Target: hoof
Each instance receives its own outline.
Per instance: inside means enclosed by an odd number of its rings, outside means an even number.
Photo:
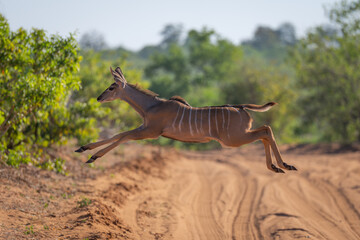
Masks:
[[[283,166],[286,168],[284,169],[291,170],[297,171],[297,168],[293,166],[289,165],[285,163],[283,163]]]
[[[271,166],[273,171],[277,173],[285,173],[282,169],[278,168],[274,165],[272,164]]]
[[[82,146],[83,147],[81,147],[78,149],[74,151],[80,153],[86,151],[87,149],[86,148]]]
[[[94,156],[93,156],[85,163],[91,163],[95,161],[98,157]]]

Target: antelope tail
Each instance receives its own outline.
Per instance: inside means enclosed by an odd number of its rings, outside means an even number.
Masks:
[[[248,104],[236,105],[232,107],[243,109],[246,109],[257,112],[264,112],[269,110],[273,106],[277,104],[277,103],[274,102],[270,102],[263,105]]]

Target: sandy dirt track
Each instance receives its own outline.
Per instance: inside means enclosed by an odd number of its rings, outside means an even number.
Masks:
[[[69,176],[65,176],[36,169],[30,166],[24,166],[16,170],[4,166],[0,166],[0,239],[182,239],[320,239],[360,239],[360,147],[344,148],[334,145],[319,145],[285,146],[281,147],[284,160],[298,168],[298,172],[288,171],[284,174],[276,174],[266,169],[264,151],[261,144],[254,144],[240,148],[199,152],[185,151],[133,144],[128,144],[114,151],[110,156],[98,160],[93,168],[86,167],[80,162],[86,160],[86,156],[75,155],[67,148],[59,149],[55,154],[67,159]],[[89,200],[88,204],[80,204]]]

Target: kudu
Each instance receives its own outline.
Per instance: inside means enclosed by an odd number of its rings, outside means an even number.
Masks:
[[[259,128],[251,130],[252,122],[253,121],[247,110],[262,112],[269,110],[276,103],[270,102],[262,106],[250,104],[214,106],[210,107],[192,107],[182,98],[177,96],[173,97],[168,100],[159,98],[158,95],[148,90],[141,89],[135,85],[128,84],[120,68],[118,66],[114,72],[110,66],[110,70],[114,78],[115,82],[100,95],[97,100],[102,103],[120,99],[125,101],[129,104],[140,114],[143,119],[143,125],[135,129],[118,134],[108,139],[85,145],[76,150],[76,152],[81,152],[99,147],[105,144],[113,143],[95,153],[86,163],[93,162],[120,144],[131,140],[150,139],[154,139],[161,136],[185,142],[205,143],[211,140],[217,140],[222,146],[236,147],[259,140],[263,142],[265,149],[267,168],[275,172],[285,172],[279,168],[290,170],[298,170],[294,167],[283,162],[271,128],[265,125]],[[279,167],[278,169],[272,162],[270,149],[272,149]]]

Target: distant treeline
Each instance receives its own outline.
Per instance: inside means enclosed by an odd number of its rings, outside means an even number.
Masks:
[[[274,29],[264,26],[258,27],[251,39],[236,44],[220,36],[215,30],[207,28],[185,32],[181,24],[167,24],[161,33],[162,39],[159,44],[147,46],[136,52],[121,48],[108,48],[104,38],[95,32],[83,35],[78,44],[72,35],[68,37],[49,36],[42,30],[34,29],[29,32],[22,29],[12,32],[6,19],[0,15],[0,139],[0,160],[9,163],[21,158],[40,165],[35,156],[41,157],[49,146],[65,142],[69,138],[77,138],[80,144],[97,139],[100,132],[120,131],[140,125],[142,120],[127,104],[117,101],[101,105],[94,100],[112,81],[108,66],[121,66],[128,81],[150,89],[166,99],[176,94],[184,97],[192,106],[198,106],[249,103],[263,104],[272,100],[280,104],[268,112],[260,114],[251,113],[255,119],[254,125],[271,124],[277,139],[284,143],[331,142],[351,143],[360,139],[360,1],[342,1],[334,5],[326,12],[330,23],[324,26],[315,26],[301,39],[297,38],[294,26],[287,22]],[[160,144],[174,144],[180,146],[191,146],[162,138],[154,142]],[[210,147],[215,145],[190,145]]]

